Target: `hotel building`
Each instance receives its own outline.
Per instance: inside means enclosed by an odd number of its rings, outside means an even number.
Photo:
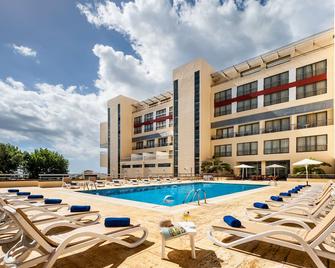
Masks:
[[[312,158],[329,163],[332,167],[324,167],[325,172],[335,174],[334,123],[334,33],[332,29],[312,36],[218,71],[201,59],[197,59],[173,70],[172,90],[142,101],[123,96],[116,97],[108,101],[108,121],[100,124],[100,142],[105,151],[101,153],[101,166],[106,167],[109,175],[130,177],[143,176],[153,176],[166,173],[176,176],[184,173],[200,175],[202,162],[214,156],[233,166],[244,163],[255,167],[249,174],[267,174],[271,171],[265,167],[275,163],[287,167],[279,172],[284,176],[293,172],[292,164],[304,158]]]

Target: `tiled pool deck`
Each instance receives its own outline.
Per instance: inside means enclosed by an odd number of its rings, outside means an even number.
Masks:
[[[252,242],[238,247],[233,250],[221,248],[212,244],[207,238],[207,231],[210,224],[228,214],[233,215],[241,219],[245,219],[245,208],[252,205],[253,201],[263,201],[271,195],[289,189],[298,183],[280,182],[277,187],[266,187],[210,200],[204,206],[190,205],[186,208],[165,207],[165,209],[157,209],[136,204],[123,200],[113,200],[108,197],[98,197],[76,192],[72,190],[60,188],[45,188],[29,187],[23,188],[33,193],[42,194],[46,197],[52,197],[62,198],[64,202],[71,204],[90,204],[92,208],[100,211],[102,216],[129,216],[133,222],[137,222],[148,228],[149,234],[147,241],[138,248],[130,249],[114,244],[104,244],[92,247],[86,251],[82,250],[60,258],[56,262],[55,267],[151,267],[281,267],[314,267],[307,254],[262,242]],[[197,260],[191,259],[191,253],[189,247],[189,242],[186,237],[173,240],[168,242],[166,252],[168,257],[162,261],[160,255],[161,245],[158,224],[162,219],[170,219],[174,221],[182,221],[182,214],[185,209],[190,210],[192,220],[197,225],[196,246]],[[10,247],[6,245],[1,247],[1,255]],[[324,261],[330,267],[335,267],[335,262]]]

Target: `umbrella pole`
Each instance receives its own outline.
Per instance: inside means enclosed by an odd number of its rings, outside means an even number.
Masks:
[[[309,185],[308,180],[308,165],[305,166],[306,170],[306,185],[308,186]]]

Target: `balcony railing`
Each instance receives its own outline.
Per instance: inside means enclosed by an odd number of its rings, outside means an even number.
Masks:
[[[258,154],[258,150],[247,150],[245,151],[237,151],[237,156],[252,155],[256,155]]]
[[[297,146],[297,152],[312,152],[323,151],[327,151],[327,145],[313,145],[311,146]]]
[[[213,140],[230,138],[237,137],[253,135],[261,134],[265,134],[277,132],[293,130],[307,128],[319,127],[324,126],[333,125],[333,121],[334,120],[331,119],[327,120],[322,120],[311,122],[309,122],[305,124],[293,124],[280,127],[271,127],[260,129],[260,131],[246,132],[236,132],[230,133],[227,135],[214,135],[210,138]]]
[[[161,144],[157,143],[152,146],[144,145],[143,147],[139,147],[133,146],[132,149],[134,150],[138,150],[152,148],[164,147],[168,146],[172,146],[174,144],[171,142],[169,143],[165,143]]]

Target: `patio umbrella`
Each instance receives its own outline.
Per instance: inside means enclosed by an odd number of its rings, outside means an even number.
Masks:
[[[276,168],[286,168],[284,166],[276,164],[271,164],[273,165],[266,166],[266,168],[273,168],[274,172],[274,176],[276,176]]]
[[[295,163],[293,163],[293,166],[304,166],[306,170],[306,185],[308,185],[308,166],[311,165],[319,165],[323,163],[323,162],[311,159],[304,159],[302,160],[301,160]]]
[[[242,181],[244,177],[244,169],[253,168],[255,167],[244,164],[243,164],[233,167],[236,168],[242,169]]]

